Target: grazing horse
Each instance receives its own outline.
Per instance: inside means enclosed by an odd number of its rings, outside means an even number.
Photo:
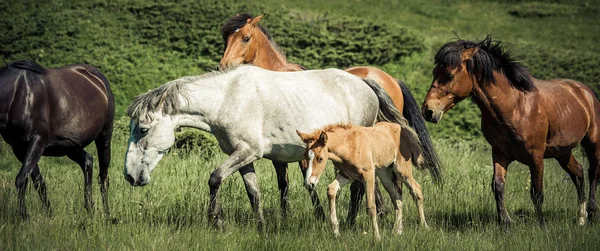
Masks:
[[[499,224],[507,227],[511,221],[504,204],[504,186],[508,165],[515,160],[529,166],[531,178],[530,194],[541,225],[545,223],[542,215],[544,158],[555,158],[569,175],[576,187],[579,207],[578,224],[585,224],[587,215],[584,191],[584,176],[582,167],[573,156],[572,151],[580,142],[585,149],[589,161],[590,197],[587,209],[589,213],[596,212],[597,208],[594,195],[599,177],[600,139],[600,104],[592,91],[582,83],[567,79],[540,80],[532,77],[529,72],[512,58],[509,51],[503,49],[500,41],[495,41],[488,35],[482,42],[475,42],[460,40],[443,45],[435,56],[435,67],[433,71],[433,82],[422,106],[423,115],[429,121],[437,123],[444,113],[466,97],[471,96],[481,111],[482,118],[481,125],[484,136],[491,146],[494,170],[492,187],[495,197]]]
[[[260,200],[260,194],[254,171],[253,162],[261,158],[267,158],[273,161],[284,163],[302,161],[304,152],[304,144],[297,136],[295,130],[311,131],[329,124],[344,123],[371,126],[378,120],[386,120],[394,107],[389,97],[378,85],[341,70],[333,69],[296,72],[275,72],[249,65],[244,65],[231,70],[175,80],[135,98],[128,110],[130,118],[130,135],[124,169],[125,178],[134,186],[146,185],[150,180],[150,173],[156,166],[164,154],[174,143],[174,130],[179,127],[193,127],[209,132],[215,136],[222,150],[229,155],[228,159],[212,172],[208,183],[210,188],[209,220],[217,229],[222,226],[221,211],[218,205],[217,194],[223,180],[238,170],[242,176],[253,209],[258,219],[257,228],[261,230],[264,220]]]
[[[372,127],[366,127],[340,124],[330,125],[308,134],[297,131],[297,133],[306,145],[305,155],[308,166],[305,178],[305,186],[315,187],[326,166],[327,160],[331,159],[337,171],[336,178],[328,187],[328,195],[330,203],[330,217],[335,237],[339,236],[339,226],[336,214],[336,206],[335,202],[338,190],[353,181],[358,180],[364,184],[366,192],[368,210],[371,218],[374,237],[378,242],[381,238],[379,232],[374,199],[375,193],[375,177],[378,176],[391,198],[396,214],[394,226],[394,234],[402,234],[402,183],[406,184],[418,208],[420,224],[427,227],[424,215],[423,204],[423,196],[419,184],[413,179],[411,161],[418,167],[422,162],[422,150],[417,134],[408,124],[406,120],[402,118],[399,123],[380,122]],[[405,135],[401,143],[401,132]],[[409,152],[408,156],[401,155]]]
[[[12,148],[13,152],[22,165],[15,182],[18,192],[20,216],[24,219],[28,218],[25,201],[25,194],[28,178],[31,178],[45,209],[51,211],[46,192],[46,185],[37,164],[41,156],[67,156],[80,165],[84,175],[84,191],[85,207],[90,213],[93,209],[92,190],[91,185],[93,169],[93,157],[83,149],[93,141],[97,148],[100,167],[99,179],[105,215],[109,215],[107,190],[109,186],[108,171],[110,160],[110,146],[112,134],[114,114],[114,98],[107,79],[94,67],[87,65],[72,65],[61,68],[47,69],[32,61],[15,61],[0,70],[0,133],[4,139]]]
[[[238,14],[228,20],[221,29],[225,47],[224,55],[220,62],[220,68],[233,67],[242,64],[252,64],[259,67],[275,71],[301,71],[306,69],[298,64],[287,62],[284,53],[273,40],[269,32],[257,23],[262,19],[264,15],[253,17],[248,14]],[[426,166],[432,166],[431,170],[439,170],[440,162],[434,148],[417,103],[404,83],[395,79],[384,71],[374,67],[353,67],[345,70],[345,71],[365,79],[371,79],[381,86],[391,98],[396,108],[403,113],[404,117],[409,121],[410,126],[416,130],[420,138],[423,147]],[[284,215],[287,207],[287,192],[288,184],[287,163],[281,163],[273,162],[277,175],[279,187],[282,211]],[[347,221],[350,225],[354,224],[360,202],[364,193],[363,185],[358,181],[351,184],[352,194]],[[316,193],[311,192],[316,214],[319,218],[324,217]],[[377,188],[376,202],[379,210],[384,207],[380,202],[381,194]],[[434,175],[437,180],[440,175]],[[305,169],[300,171],[305,174]]]

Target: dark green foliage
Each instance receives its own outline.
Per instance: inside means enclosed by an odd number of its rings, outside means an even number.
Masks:
[[[575,15],[578,11],[578,7],[576,6],[555,3],[535,2],[527,2],[514,5],[509,11],[510,14],[518,17],[527,18],[538,18],[551,16],[570,15]]]
[[[201,157],[205,159],[209,159],[214,157],[221,152],[220,148],[217,141],[213,136],[208,133],[204,132],[194,129],[184,129],[176,134],[176,141],[174,147],[178,153],[185,155],[192,154],[197,157]]]

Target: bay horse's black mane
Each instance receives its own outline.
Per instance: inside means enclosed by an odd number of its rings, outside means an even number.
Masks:
[[[528,71],[512,57],[510,49],[505,50],[500,40],[493,40],[489,34],[484,40],[478,43],[460,39],[457,41],[448,43],[442,46],[435,56],[435,65],[453,68],[460,67],[462,62],[461,61],[462,52],[467,49],[477,48],[470,60],[467,60],[466,65],[467,70],[476,80],[480,84],[496,83],[496,79],[493,74],[495,70],[505,75],[513,87],[524,92],[529,92],[536,89],[533,84],[532,77]]]
[[[42,74],[46,73],[46,69],[37,63],[33,61],[29,60],[18,60],[20,61],[15,61],[10,63],[5,67],[2,70],[10,68],[13,68],[27,70],[34,72],[38,74]]]
[[[241,28],[247,24],[247,20],[253,18],[253,16],[247,13],[242,13],[236,15],[232,17],[221,27],[221,31],[225,47],[223,48],[227,48],[227,38],[237,30]],[[257,24],[259,28],[266,36],[270,42],[273,42],[271,35],[266,28],[262,27],[261,25]]]

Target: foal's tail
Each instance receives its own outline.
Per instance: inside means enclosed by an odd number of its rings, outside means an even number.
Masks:
[[[404,104],[403,115],[406,119],[411,127],[416,131],[419,137],[423,151],[424,159],[425,159],[424,168],[429,169],[436,183],[441,184],[442,180],[440,171],[441,167],[441,163],[436,151],[435,150],[424,120],[421,114],[421,111],[417,103],[406,84],[401,81],[397,81],[401,89],[404,100]]]
[[[423,149],[417,133],[409,124],[407,120],[402,116],[400,112],[393,103],[390,97],[375,81],[368,79],[363,79],[367,84],[375,93],[379,102],[379,110],[377,116],[377,121],[382,121],[396,123],[401,126],[401,138],[405,141],[401,141],[401,144],[408,144],[411,151],[411,159],[414,165],[421,169],[423,168]]]

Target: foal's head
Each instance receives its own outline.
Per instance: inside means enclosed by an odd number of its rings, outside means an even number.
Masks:
[[[267,31],[257,23],[265,16],[261,15],[253,18],[248,14],[237,14],[237,15],[228,20],[221,29],[225,45],[225,51],[219,66],[221,69],[230,68],[242,64],[252,63],[259,47],[260,47],[260,36],[266,36],[268,40],[270,38]]]
[[[305,158],[302,162],[303,167],[302,168],[305,172],[305,182],[304,184],[307,189],[312,190],[316,187],[319,178],[325,169],[328,158],[329,152],[327,145],[327,141],[328,137],[325,131],[318,131],[312,134],[308,134],[297,131],[297,134],[301,137],[302,141],[306,143]]]

